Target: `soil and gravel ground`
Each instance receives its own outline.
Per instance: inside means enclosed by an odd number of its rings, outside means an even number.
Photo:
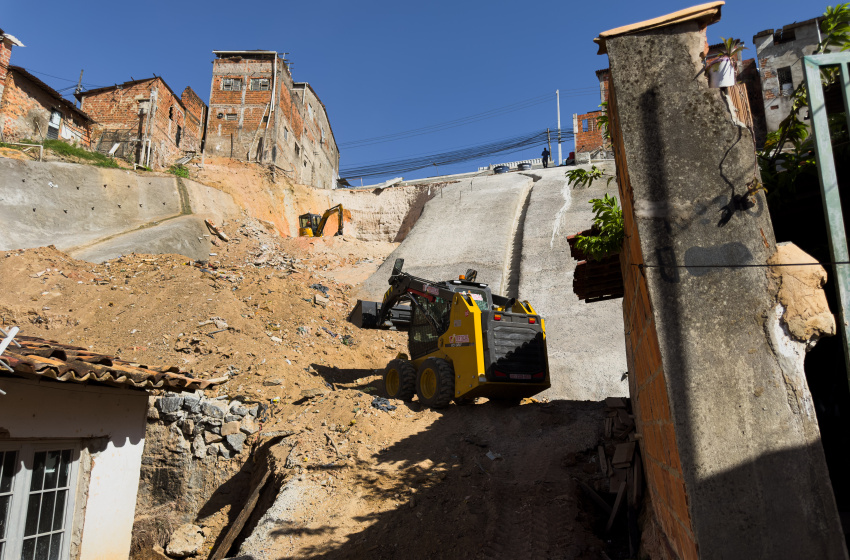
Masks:
[[[61,341],[151,366],[176,365],[200,377],[230,376],[229,381],[206,394],[240,396],[246,401],[270,403],[270,417],[261,432],[293,432],[278,448],[287,466],[284,492],[243,547],[257,558],[601,558],[606,545],[596,534],[602,521],[580,493],[572,477],[594,484],[600,477],[594,450],[601,437],[604,413],[602,403],[526,401],[516,408],[485,401],[436,411],[393,400],[394,411],[372,407],[373,398],[381,392],[380,369],[399,352],[406,352],[406,333],[358,329],[346,321],[355,287],[373,272],[396,245],[341,237],[317,239],[280,238],[249,218],[223,227],[231,242],[221,244],[203,266],[178,255],[131,255],[99,265],[74,260],[53,247],[0,253],[0,277],[7,288],[0,293],[0,324],[21,326],[23,334]],[[248,490],[244,472],[237,476],[225,499],[218,499],[197,523],[209,529],[208,547],[236,516]],[[325,286],[329,302],[316,301]]]

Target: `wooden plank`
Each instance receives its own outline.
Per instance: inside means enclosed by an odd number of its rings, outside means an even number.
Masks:
[[[241,532],[250,516],[253,512],[258,502],[262,490],[269,478],[271,473],[267,464],[264,460],[261,466],[263,473],[259,481],[254,487],[242,510],[234,521],[230,526],[224,538],[220,543],[218,547],[209,558],[209,560],[222,560],[230,549],[238,536]]]
[[[607,474],[607,459],[605,453],[604,447],[600,445],[598,448],[598,459],[600,467],[602,474]]]
[[[621,408],[626,409],[626,404],[623,398],[615,397],[607,397],[605,400],[605,405],[610,408]]]
[[[626,467],[631,464],[635,448],[635,442],[627,442],[625,443],[617,444],[612,462],[615,467]]]
[[[624,479],[620,485],[618,491],[617,496],[606,526],[605,533],[609,532],[613,525],[623,501],[623,498],[626,492],[627,483]]]

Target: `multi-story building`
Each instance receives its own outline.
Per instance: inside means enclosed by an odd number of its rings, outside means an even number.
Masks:
[[[802,57],[813,54],[821,40],[820,23],[822,18],[819,17],[786,25],[780,29],[770,29],[757,33],[753,38],[759,63],[766,128],[768,133],[778,130],[780,122],[790,113],[793,93],[804,80]]]
[[[288,66],[282,54],[275,51],[255,50],[251,51],[214,51],[213,72],[210,95],[210,106],[206,137],[205,153],[248,161],[272,164],[286,172],[293,181],[323,188],[335,188],[338,170],[339,154],[325,108],[311,87],[305,83],[294,83]]]
[[[125,82],[121,84],[82,92],[77,95],[82,109],[97,122],[93,134],[93,147],[104,153],[111,152],[118,157],[133,157],[136,162],[155,168],[166,168],[188,153],[195,153],[201,151],[203,125],[206,114],[206,105],[188,86],[181,97],[177,96],[162,78],[156,77]]]

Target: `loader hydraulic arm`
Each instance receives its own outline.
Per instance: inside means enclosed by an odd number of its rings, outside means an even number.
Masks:
[[[416,277],[402,271],[404,259],[396,259],[389,282],[390,288],[385,292],[378,319],[378,324],[382,325],[386,321],[391,309],[404,298],[409,299],[413,305],[419,305],[412,296],[419,296],[431,301],[438,297],[450,301],[454,297],[454,292],[441,287],[428,280]]]

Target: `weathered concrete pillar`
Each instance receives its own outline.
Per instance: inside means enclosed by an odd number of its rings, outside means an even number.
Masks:
[[[739,267],[766,264],[776,249],[764,194],[748,192],[758,179],[752,134],[734,118],[724,91],[708,88],[700,57],[705,47],[705,26],[719,19],[721,2],[716,2],[601,34],[599,43],[610,59],[611,80],[610,112],[626,231],[622,260],[626,287],[624,311],[631,394],[635,408],[648,487],[656,519],[666,537],[670,555],[680,558],[846,558],[847,554],[820,441],[819,431],[802,366],[805,343],[792,340],[765,267]]]

